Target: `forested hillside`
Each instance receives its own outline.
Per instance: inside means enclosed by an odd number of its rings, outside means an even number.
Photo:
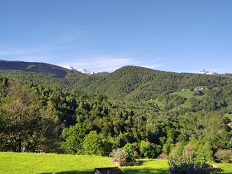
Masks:
[[[62,78],[66,76],[67,72],[67,70],[61,67],[54,65],[43,63],[31,62],[13,61],[8,61],[0,60],[0,69],[3,70],[19,70],[29,72],[35,72],[44,74],[53,76],[54,77],[58,78]]]
[[[163,72],[140,67],[128,66],[107,74],[88,75],[66,70],[67,74],[59,78],[39,72],[28,72],[24,70],[1,70],[0,89],[1,100],[0,105],[0,150],[5,151],[20,151],[24,146],[28,152],[40,149],[46,152],[53,152],[79,154],[86,154],[109,155],[112,149],[126,146],[132,148],[137,157],[146,157],[151,158],[169,156],[174,156],[186,153],[210,160],[229,160],[231,154],[232,140],[231,122],[232,114],[232,81],[231,76],[219,75],[180,74],[171,72]]]

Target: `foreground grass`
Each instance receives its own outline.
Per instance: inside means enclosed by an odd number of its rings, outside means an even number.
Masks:
[[[11,153],[7,152],[7,153],[0,152],[0,173],[9,174],[93,174],[93,169],[103,167],[115,167],[110,161],[109,157],[105,157],[82,155],[65,155],[38,153]],[[139,160],[140,165],[134,166],[123,167],[121,168],[129,174],[137,174],[141,173],[152,174],[168,174],[168,166],[166,160]],[[224,170],[223,172],[220,172],[220,174],[232,174],[232,168],[231,164],[216,164]]]
[[[1,160],[0,169],[0,173],[9,174],[52,174],[54,173],[58,174],[65,173],[79,173],[86,174],[93,173],[93,169],[96,167],[109,167],[114,166],[110,163],[109,158],[105,157],[74,155],[59,155],[55,154],[35,153],[0,153],[0,162]]]
[[[10,152],[5,153],[1,152],[0,155],[0,173],[9,174],[80,174],[93,174],[93,169],[103,167],[114,167],[114,164],[110,162],[110,158],[106,157],[93,156],[83,155],[60,155],[56,154],[34,153],[8,153]],[[122,167],[123,170],[130,174],[137,173],[152,173],[156,174],[160,173],[167,173],[168,167],[166,160],[141,160],[140,163],[142,165],[131,167]]]
[[[221,168],[223,171],[221,172],[213,173],[216,174],[232,174],[232,164],[230,163],[216,163],[218,164],[213,164]]]

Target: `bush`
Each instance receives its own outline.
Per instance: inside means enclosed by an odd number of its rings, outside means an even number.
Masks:
[[[122,148],[120,150],[119,148],[115,149],[114,148],[110,154],[111,158],[112,156],[112,161],[115,162],[123,163],[124,162],[134,162],[135,160],[134,152],[133,149],[132,144],[128,143]]]
[[[216,161],[219,162],[231,162],[232,160],[232,150],[228,149],[222,149],[224,150],[219,150],[214,154],[215,158]]]
[[[209,165],[204,162],[199,162],[193,159],[189,158],[190,159],[178,158],[173,158],[168,161],[169,169],[170,173],[173,174],[210,174]]]
[[[127,150],[122,149],[124,150],[119,149],[118,147],[117,149],[113,149],[111,153],[110,152],[110,156],[111,156],[113,161],[120,162],[126,162],[127,156],[128,155],[126,151]]]

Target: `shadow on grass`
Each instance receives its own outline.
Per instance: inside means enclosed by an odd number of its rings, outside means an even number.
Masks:
[[[138,169],[128,168],[124,170],[127,174],[171,174],[168,171],[159,169],[147,169],[149,168],[143,169]],[[56,172],[40,173],[41,174],[92,174],[95,172],[93,171],[80,171],[76,170],[74,171],[68,171]]]
[[[92,174],[95,172],[93,171],[83,171],[76,170],[72,171],[65,171],[57,172],[53,172],[39,173],[42,174]]]
[[[118,167],[127,173],[128,174],[170,174],[170,173],[167,168],[162,168],[146,166],[146,162],[147,163],[154,160],[137,160],[138,164],[134,166],[130,166]],[[79,170],[75,170],[73,171],[65,171],[55,172],[51,172],[39,173],[42,174],[94,174],[94,170],[87,170],[83,171]]]
[[[127,166],[122,168],[124,172],[125,171],[128,174],[170,174],[170,173],[167,168],[162,168],[162,167],[160,168],[156,166],[152,167],[146,165],[146,163],[148,163],[154,160],[138,160],[138,165],[129,167]]]
[[[146,168],[139,168],[141,169],[133,168],[127,168],[122,170],[124,171],[128,174],[170,174],[167,170],[163,169],[162,171],[162,169]],[[95,172],[93,171],[82,171],[77,170],[73,171],[65,171],[57,172],[53,172],[39,173],[42,174],[92,174]]]
[[[151,169],[147,168],[141,169],[126,168],[128,169],[124,169],[124,171],[128,174],[170,174],[170,172],[166,170],[158,169],[149,168]]]

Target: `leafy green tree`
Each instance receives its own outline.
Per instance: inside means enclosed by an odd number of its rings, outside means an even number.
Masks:
[[[204,140],[198,140],[196,144],[197,148],[196,154],[196,158],[200,161],[205,160],[208,162],[214,161],[213,160],[213,153],[212,148],[210,144]]]
[[[126,151],[127,153],[126,157],[126,161],[129,162],[135,161],[135,153],[133,152],[135,152],[133,148],[133,145],[131,143],[127,143],[122,149]]]
[[[169,157],[173,158],[177,157],[182,156],[182,154],[185,144],[182,142],[177,142],[173,148],[172,149],[169,155]]]
[[[103,149],[103,144],[101,138],[97,133],[96,131],[91,131],[90,133],[85,136],[83,143],[83,153],[89,155],[100,155],[104,154]]]
[[[142,140],[140,143],[140,153],[142,157],[147,158],[154,158],[156,155],[156,149],[155,144]]]
[[[63,147],[66,153],[75,154],[82,154],[83,150],[83,143],[86,131],[79,122],[74,126],[70,126],[69,128],[65,128],[63,131],[62,136],[64,140],[63,144],[62,142],[62,147]]]
[[[6,146],[16,152],[20,152],[23,146],[28,148],[28,150],[32,150],[34,146],[39,145],[41,136],[40,125],[42,118],[40,111],[40,106],[41,106],[35,93],[26,86],[19,83],[13,83],[9,88],[7,97],[3,99],[2,107],[1,108],[1,112],[4,118],[3,139],[5,140]]]
[[[185,145],[182,153],[182,157],[186,159],[189,159],[194,158],[198,161],[200,162],[203,161],[207,161],[209,162],[213,160],[212,155],[213,157],[213,152],[209,143],[208,143],[203,140],[192,140]]]

